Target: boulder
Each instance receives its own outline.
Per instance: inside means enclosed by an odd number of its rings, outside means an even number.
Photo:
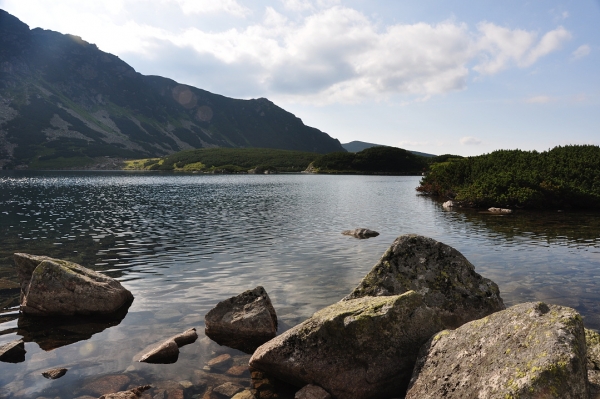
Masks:
[[[139,386],[130,390],[113,393],[103,395],[98,399],[134,399],[142,397],[143,392],[151,388],[150,384],[143,386]]]
[[[57,379],[65,375],[68,370],[65,368],[57,368],[53,369],[42,372],[42,374],[45,378],[50,379]]]
[[[26,254],[16,253],[14,257],[21,285],[21,311],[25,314],[38,316],[110,314],[130,303],[134,296],[117,281],[109,277],[71,262]]]
[[[260,345],[275,337],[277,329],[277,316],[267,293],[263,287],[259,286],[252,290],[249,290],[235,297],[230,298],[217,304],[217,306],[208,312],[205,317],[205,334],[219,344],[238,349],[247,353],[251,353]]]
[[[403,394],[409,382],[419,349],[433,334],[444,327],[435,311],[425,306],[423,295],[410,291],[401,295],[377,297],[367,297],[338,302],[315,313],[312,317],[258,348],[250,360],[250,366],[289,383],[301,387],[310,384],[318,385],[338,399],[388,398]]]
[[[587,362],[588,378],[590,385],[591,398],[600,398],[600,335],[597,331],[586,329],[585,330],[587,353]]]
[[[492,213],[505,214],[509,214],[513,212],[511,209],[500,208],[494,207],[490,207],[492,208],[488,208],[488,212]]]
[[[0,346],[0,361],[4,362],[13,363],[19,363],[25,361],[25,355],[26,351],[24,347],[24,340],[17,340]]]
[[[356,228],[358,229],[351,230],[347,230],[342,232],[343,235],[348,235],[361,239],[369,238],[378,236],[380,234],[377,232],[369,229],[363,228]]]
[[[321,387],[315,385],[309,384],[304,387],[295,394],[294,399],[331,399],[331,395]]]
[[[356,289],[343,300],[349,300],[369,296],[378,296],[397,295],[413,290],[423,295],[425,305],[437,310],[446,328],[456,328],[469,321],[481,318],[505,308],[497,284],[475,272],[474,266],[457,250],[433,239],[417,235],[404,235],[397,238],[379,261],[360,283]]]
[[[435,335],[423,346],[405,399],[430,398],[483,398],[490,399],[521,398],[548,398],[577,399],[588,398],[588,388],[586,364],[586,344],[582,318],[574,309],[538,302],[518,305],[476,321],[472,321],[453,331],[445,330]]]
[[[227,398],[231,398],[232,397],[238,393],[244,391],[244,387],[238,384],[231,382],[227,382],[223,384],[218,386],[213,389],[213,392],[219,395],[223,396]]]
[[[171,338],[176,343],[178,347],[180,347],[193,343],[197,340],[198,336],[195,328],[190,328],[184,332],[175,336]]]

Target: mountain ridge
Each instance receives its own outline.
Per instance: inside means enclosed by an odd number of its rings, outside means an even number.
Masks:
[[[386,147],[392,147],[386,145],[370,143],[361,141],[355,141],[357,140],[346,143],[341,144],[344,149],[349,152],[359,152],[372,147],[377,147],[381,146]],[[415,151],[407,150],[413,154],[426,157],[434,157],[437,155],[432,154]],[[393,148],[399,148],[398,146]]]
[[[139,158],[161,156],[187,149],[218,147],[246,148],[257,147],[326,153],[344,150],[338,140],[315,128],[307,126],[297,117],[265,98],[246,100],[230,98],[177,82],[166,77],[142,75],[118,57],[100,50],[80,37],[36,28],[30,30],[27,25],[4,10],[0,10],[0,168],[62,168],[88,164],[99,158]]]

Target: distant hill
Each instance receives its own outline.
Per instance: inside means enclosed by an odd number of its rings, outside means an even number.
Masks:
[[[341,144],[344,149],[349,152],[359,152],[365,149],[378,146],[384,146],[384,145],[365,142],[359,141],[352,141],[352,142]],[[436,155],[415,151],[408,151],[414,154],[426,157],[435,157]]]
[[[32,30],[14,16],[0,9],[0,168],[54,168],[83,166],[104,158],[142,158],[163,156],[186,149],[218,147],[240,148],[245,147],[270,148],[322,153],[345,151],[339,142],[318,129],[305,126],[301,120],[265,98],[246,100],[233,99],[179,83],[163,77],[142,75],[116,56],[102,51],[79,37],[36,28]]]

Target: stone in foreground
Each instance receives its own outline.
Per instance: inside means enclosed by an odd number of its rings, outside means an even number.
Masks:
[[[454,329],[469,321],[481,318],[505,308],[496,284],[476,273],[473,265],[457,250],[433,239],[417,235],[404,235],[397,238],[392,245],[354,291],[343,300],[349,300],[369,296],[378,296],[397,295],[412,290],[422,294],[426,305],[436,309],[446,328]]]
[[[369,229],[363,228],[356,228],[358,229],[350,230],[346,230],[342,232],[343,235],[347,235],[355,237],[355,238],[364,239],[378,236],[380,234],[377,232]]]
[[[339,302],[317,312],[312,317],[258,348],[250,360],[250,366],[299,387],[311,384],[320,386],[337,399],[389,398],[402,395],[406,390],[420,346],[442,327],[442,323],[434,311],[424,306],[422,295],[412,291],[400,295],[380,297],[368,297]]]
[[[25,361],[25,355],[26,351],[24,347],[24,340],[18,340],[0,346],[0,361],[4,362],[13,363],[19,363]]]
[[[239,295],[218,303],[216,307],[209,311],[205,317],[206,335],[221,345],[225,345],[251,354],[256,348],[276,336],[277,326],[277,316],[267,293],[263,287],[259,286]]]
[[[423,347],[405,399],[436,398],[456,399],[469,398],[503,399],[508,398],[530,399],[539,398],[581,399],[588,398],[588,387],[586,365],[586,344],[582,318],[574,309],[539,302],[521,304],[479,320],[473,321],[453,331],[445,330],[432,337]]]
[[[25,314],[37,316],[62,316],[104,314],[113,313],[133,300],[133,295],[117,281],[107,276],[71,262],[39,256],[20,253],[15,253],[14,257],[21,284],[21,311]]]
[[[585,329],[587,352],[587,362],[588,378],[590,385],[590,390],[591,398],[595,399],[600,398],[600,335],[597,331]]]
[[[160,364],[167,364],[174,363],[178,360],[179,352],[179,348],[174,340],[169,339],[156,346],[145,354],[140,357],[139,362],[151,363]]]

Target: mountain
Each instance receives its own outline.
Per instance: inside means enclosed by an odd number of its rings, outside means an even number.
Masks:
[[[342,146],[346,151],[351,152],[359,152],[363,150],[368,148],[380,146],[384,146],[385,145],[364,142],[360,141],[353,141],[351,142],[342,144]],[[435,157],[436,155],[414,151],[409,150],[412,154],[427,157]]]
[[[305,126],[301,120],[265,98],[246,100],[233,99],[157,76],[144,76],[116,56],[102,51],[79,37],[36,28],[32,30],[17,18],[0,9],[0,168],[42,168],[82,166],[104,158],[140,158],[162,156],[186,149],[214,147],[245,147],[272,148],[324,153],[344,150],[339,141],[315,128]]]

